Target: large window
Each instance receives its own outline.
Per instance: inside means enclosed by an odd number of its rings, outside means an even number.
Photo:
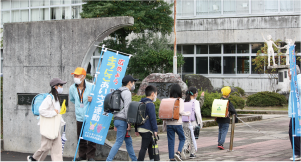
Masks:
[[[264,43],[259,43],[229,44],[231,43],[223,44],[216,44],[212,44],[182,45],[177,45],[177,51],[183,54],[185,63],[182,67],[182,73],[190,73],[208,75],[213,75],[217,74],[224,75],[247,76],[252,74],[256,75],[264,73],[255,70],[255,65],[252,65],[252,59],[256,58],[257,51],[263,47]],[[301,53],[297,51],[301,51],[300,42],[296,42],[296,50],[299,54]]]
[[[1,0],[1,29],[4,23],[15,22],[41,21],[48,20],[74,19],[79,19],[82,11],[82,4],[85,4],[80,0]]]
[[[242,16],[258,15],[272,14],[277,15],[281,14],[294,13],[297,15],[301,12],[300,4],[300,0],[250,0],[252,1],[246,0],[177,0],[177,15],[180,17],[215,17],[226,16],[224,17],[233,16]]]

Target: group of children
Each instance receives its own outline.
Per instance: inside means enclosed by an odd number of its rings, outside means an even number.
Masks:
[[[135,134],[142,137],[141,147],[138,158],[138,160],[133,149],[131,136],[127,135],[127,131],[131,129],[131,125],[127,121],[127,117],[129,106],[132,101],[132,92],[135,88],[135,82],[139,79],[134,79],[132,76],[128,75],[122,79],[122,85],[119,89],[121,92],[121,97],[120,104],[121,110],[114,114],[114,130],[117,131],[116,136],[116,141],[112,147],[106,161],[112,161],[117,153],[123,142],[125,141],[128,154],[132,161],[143,161],[147,150],[149,155],[150,161],[154,161],[154,155],[152,146],[154,141],[153,137],[157,137],[158,131],[156,112],[154,103],[157,98],[157,88],[151,85],[147,86],[145,89],[145,93],[146,97],[140,100],[147,105],[145,115],[149,117],[143,124],[135,127]],[[204,93],[203,91],[200,98],[197,102],[198,91],[195,87],[191,87],[187,90],[185,100],[182,99],[182,90],[179,84],[173,84],[169,92],[169,98],[179,99],[179,120],[163,120],[163,129],[167,131],[169,157],[170,161],[182,161],[182,155],[186,160],[186,155],[188,154],[190,158],[195,158],[196,149],[193,143],[195,139],[192,134],[191,126],[201,128],[202,126],[201,108],[204,102]],[[85,81],[86,74],[85,69],[78,67],[73,74],[75,84],[71,85],[69,92],[70,101],[75,104],[75,111],[77,123],[77,134],[79,138],[80,129],[83,123],[84,112],[92,98],[90,95],[92,84]],[[60,138],[51,139],[47,139],[42,135],[41,147],[34,155],[26,157],[28,161],[44,160],[49,150],[52,150],[51,159],[57,161],[62,161],[61,147]],[[48,97],[49,101],[45,99],[42,103],[51,115],[55,116],[60,112],[58,94],[63,93],[63,85],[67,83],[57,78],[55,78],[50,81],[51,92],[49,93],[55,98]],[[79,157],[74,160],[79,161],[88,159],[88,161],[94,161],[96,145],[95,143],[82,140],[79,147]],[[221,149],[229,127],[229,119],[217,119],[220,128],[219,130],[218,147]],[[223,88],[222,91],[223,95],[222,99],[227,99],[231,91],[229,88]],[[179,143],[178,150],[174,153],[175,137],[175,132],[179,137]],[[231,102],[229,108],[230,113],[236,114],[235,110]],[[186,105],[192,105],[194,111],[187,111],[185,104]],[[46,117],[43,112],[40,107],[40,115]],[[182,117],[186,117],[186,119],[182,121]],[[52,102],[56,104],[47,104]],[[57,146],[53,145],[58,142]],[[66,123],[62,123],[61,127]],[[57,149],[57,152],[52,151]],[[40,127],[44,127],[42,124]]]

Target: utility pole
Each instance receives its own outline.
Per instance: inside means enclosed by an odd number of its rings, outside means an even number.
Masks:
[[[176,5],[176,0],[174,0],[174,50],[173,65],[173,73],[176,74],[177,74],[177,50],[176,35],[176,7],[177,3]]]

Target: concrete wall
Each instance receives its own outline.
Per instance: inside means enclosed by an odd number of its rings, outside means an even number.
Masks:
[[[177,20],[177,44],[192,44],[215,43],[238,43],[259,42],[263,42],[261,34],[262,32],[265,36],[270,34],[274,40],[279,39],[284,40],[287,38],[292,38],[296,37],[296,41],[301,41],[301,33],[300,29],[301,25],[300,20],[301,16],[265,16],[263,17],[251,17],[229,18],[219,18],[197,19],[183,19]],[[172,35],[171,41],[173,44],[174,39]]]
[[[3,117],[3,130],[4,150],[33,153],[40,147],[40,137],[38,121],[32,114],[30,106],[25,106],[17,105],[17,93],[45,93],[50,91],[49,81],[54,77],[58,77],[68,82],[64,87],[64,94],[68,94],[69,86],[74,83],[71,74],[75,68],[85,63],[84,58],[89,58],[91,49],[95,48],[93,44],[98,44],[101,40],[112,32],[125,26],[129,26],[134,24],[134,19],[131,17],[112,17],[110,18],[82,19],[78,20],[68,20],[18,23],[14,23],[4,24],[4,32],[3,75],[4,73],[3,90]],[[66,128],[67,140],[64,151],[64,156],[74,156],[75,150],[77,145],[76,124],[74,105],[70,102],[67,108],[67,112],[63,117],[67,123]]]
[[[245,92],[250,94],[263,91],[270,91],[273,89],[272,85],[273,81],[275,83],[276,80],[274,79],[262,78],[257,77],[239,78],[221,78],[223,77],[218,78],[208,77],[211,82],[213,87],[216,88],[220,88],[224,86],[230,86],[239,87],[245,90]],[[277,87],[276,85],[275,88]]]

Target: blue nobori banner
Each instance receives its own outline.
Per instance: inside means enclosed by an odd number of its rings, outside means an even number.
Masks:
[[[298,90],[297,73],[296,64],[295,45],[291,45],[289,49],[290,64],[291,80],[291,93],[292,101],[294,106],[292,106],[292,117],[295,118],[295,123],[294,121],[295,128],[293,135],[294,134],[297,136],[301,136],[301,115],[300,100],[299,95],[300,97],[300,93]]]
[[[103,145],[105,141],[113,115],[110,113],[105,113],[103,108],[104,104],[104,100],[106,95],[111,92],[122,86],[122,80],[125,74],[129,60],[129,56],[122,55],[114,52],[108,51],[104,51],[103,57],[100,68],[99,67],[97,79],[93,93],[94,95],[90,105],[90,107],[86,117],[85,126],[82,135],[83,139],[96,143]]]

